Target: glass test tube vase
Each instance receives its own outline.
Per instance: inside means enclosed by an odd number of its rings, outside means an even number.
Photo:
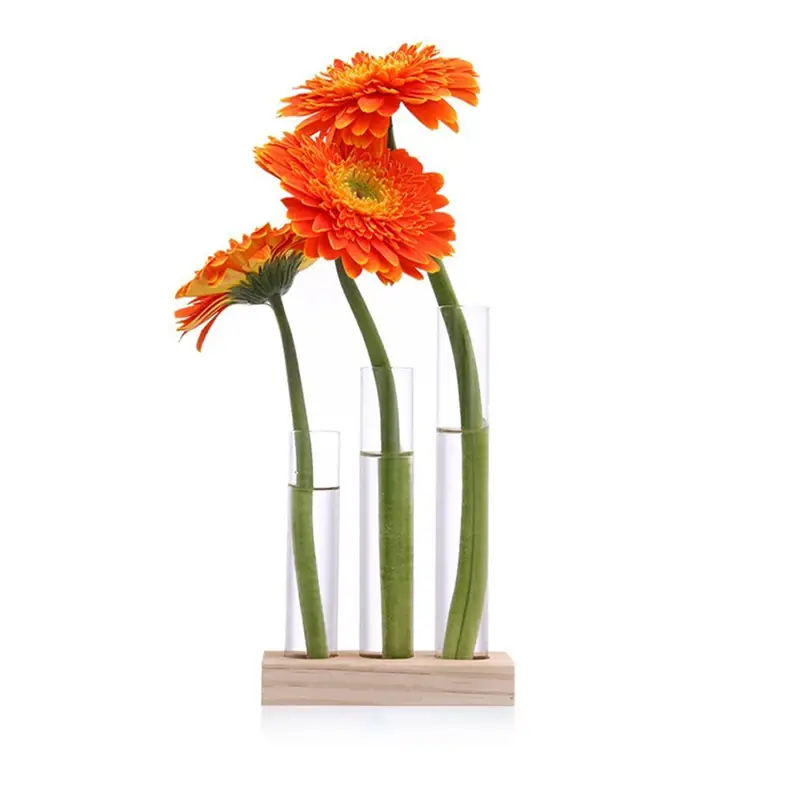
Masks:
[[[325,658],[337,653],[339,553],[339,490],[340,434],[334,431],[293,431],[290,438],[289,506],[288,521],[286,621],[285,652],[286,656],[304,656],[310,658]]]
[[[436,656],[449,659],[468,659],[488,657],[488,584],[489,390],[489,309],[484,307],[444,306],[439,308],[437,344],[436,569],[435,636]]]
[[[361,370],[360,545],[360,654],[367,657],[410,658],[414,655],[413,629],[413,371],[408,368],[367,367]]]

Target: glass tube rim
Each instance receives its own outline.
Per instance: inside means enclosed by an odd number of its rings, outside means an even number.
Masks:
[[[439,305],[437,310],[442,311],[452,309],[459,309],[468,312],[482,312],[488,315],[492,307],[488,305],[478,304],[456,304],[448,303],[450,304]]]
[[[393,365],[389,366],[376,366],[368,365],[360,367],[360,373],[363,375],[367,373],[371,373],[377,370],[384,370],[404,374],[413,374],[415,370],[413,366],[397,366]]]
[[[340,489],[341,485],[341,467],[342,431],[334,429],[292,429],[289,433],[289,487],[295,486],[295,455],[298,442],[306,438],[312,449],[314,456],[314,472],[312,492]],[[330,453],[327,464],[329,470],[331,459],[335,466],[330,474],[335,475],[336,480],[321,480],[317,468],[319,464],[320,452]]]

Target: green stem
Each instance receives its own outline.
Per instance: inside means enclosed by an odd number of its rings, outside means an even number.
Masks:
[[[402,452],[396,384],[389,359],[373,318],[355,281],[345,273],[341,260],[336,260],[336,269],[341,286],[362,335],[375,376],[380,414],[381,440],[381,453],[378,459],[379,539],[383,658],[408,658],[413,656],[413,518],[411,454]]]
[[[388,356],[374,320],[355,281],[346,274],[340,259],[336,259],[337,275],[344,294],[361,332],[375,376],[379,401],[380,415],[382,452],[395,454],[401,451],[397,395],[395,382]]]
[[[453,355],[458,387],[462,434],[462,500],[461,529],[456,579],[445,634],[442,657],[447,658],[470,659],[474,654],[485,602],[488,572],[488,461],[489,451],[488,424],[484,418],[479,373],[468,325],[444,265],[439,259],[435,259],[439,265],[439,271],[430,275],[430,282],[443,316]]]
[[[378,474],[379,552],[382,620],[382,653],[384,658],[409,658],[413,656],[413,536],[412,459],[410,453],[390,454],[383,453],[378,460]]]
[[[390,122],[388,131],[387,136],[387,150],[396,150],[396,143],[394,133],[393,122],[393,118],[390,118]]]
[[[284,353],[293,424],[296,468],[297,476],[290,493],[291,515],[291,531],[296,578],[308,658],[327,658],[329,654],[319,582],[313,530],[313,458],[307,413],[295,343],[280,295],[275,295],[270,301],[279,327]]]

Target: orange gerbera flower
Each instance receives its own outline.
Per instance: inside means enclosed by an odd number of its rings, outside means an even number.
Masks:
[[[442,122],[454,131],[458,131],[457,114],[446,98],[453,97],[477,106],[479,90],[476,73],[470,63],[461,59],[440,57],[435,46],[405,45],[381,58],[363,52],[357,53],[349,64],[338,60],[324,72],[299,87],[303,93],[284,99],[286,106],[279,111],[279,115],[308,117],[298,126],[297,131],[310,135],[320,132],[332,142],[340,141],[362,148],[372,147],[375,152],[383,146],[392,116],[402,104],[420,121],[433,130]]]
[[[304,240],[293,233],[289,223],[275,230],[268,224],[242,238],[241,243],[231,239],[229,249],[211,256],[202,269],[196,272],[195,277],[177,291],[176,298],[192,297],[189,304],[175,312],[179,331],[183,334],[204,324],[195,346],[200,351],[210,328],[224,309],[235,303],[257,304],[266,303],[277,294],[284,294],[290,287],[296,273],[314,263],[302,255]]]
[[[294,232],[305,239],[304,252],[307,258],[341,259],[347,274],[354,278],[364,270],[374,273],[385,283],[394,283],[405,273],[417,279],[422,279],[421,271],[435,272],[439,267],[430,256],[442,258],[454,252],[450,243],[455,238],[453,216],[437,211],[449,201],[438,193],[445,181],[440,174],[423,172],[422,164],[404,150],[384,151],[378,155],[342,145],[334,145],[303,135],[288,133],[281,140],[271,139],[265,146],[256,148],[256,161],[262,168],[280,179],[282,187],[294,196],[283,200]]]

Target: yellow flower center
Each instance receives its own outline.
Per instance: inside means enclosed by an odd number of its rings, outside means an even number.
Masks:
[[[334,168],[329,174],[330,185],[339,200],[349,208],[372,216],[389,212],[393,204],[392,199],[394,194],[381,173],[362,164],[344,163]]]
[[[409,59],[405,53],[392,53],[386,56],[374,57],[369,57],[352,64],[345,64],[335,73],[337,81],[344,85],[362,85],[378,76],[386,78],[394,76],[399,70],[407,66]]]
[[[355,168],[345,179],[346,184],[357,199],[381,200],[381,188],[379,183],[375,176]]]

